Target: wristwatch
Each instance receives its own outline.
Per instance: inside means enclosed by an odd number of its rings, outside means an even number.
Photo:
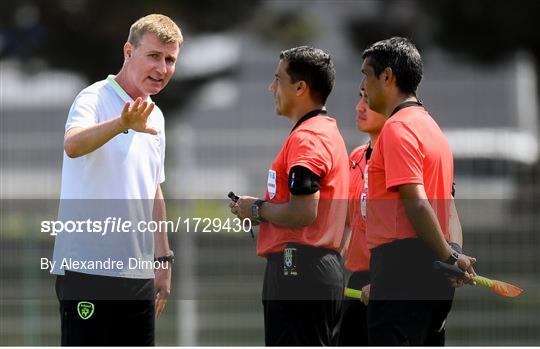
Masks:
[[[155,261],[162,262],[169,262],[170,264],[174,264],[175,259],[174,252],[171,250],[169,250],[168,255],[155,258],[154,259]]]
[[[450,242],[449,244],[452,249],[457,252],[461,254],[463,253],[462,248],[460,245],[454,242]]]
[[[260,209],[265,200],[262,200],[258,199],[253,203],[251,207],[252,213],[252,219],[259,223],[265,220],[260,216]]]
[[[451,254],[444,263],[452,265],[457,261],[459,257],[459,253],[453,250],[452,250]]]

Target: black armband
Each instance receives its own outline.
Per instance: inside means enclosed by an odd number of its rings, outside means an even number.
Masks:
[[[452,182],[452,186],[451,193],[452,197],[455,197],[456,187],[456,186],[455,182]]]
[[[450,242],[449,244],[452,249],[460,254],[464,253],[462,251],[462,247],[458,244],[454,242]]]
[[[320,177],[307,168],[302,166],[295,166],[291,168],[289,175],[288,184],[290,193],[294,195],[307,195],[315,193],[320,190]]]

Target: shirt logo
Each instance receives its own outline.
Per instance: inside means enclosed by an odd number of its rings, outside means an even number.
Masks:
[[[267,185],[267,189],[270,199],[272,199],[275,197],[277,189],[276,186],[276,180],[277,174],[276,176],[276,171],[270,169],[268,175]]]
[[[95,309],[94,304],[89,302],[84,301],[78,303],[77,308],[78,315],[84,320],[89,319],[93,314]]]

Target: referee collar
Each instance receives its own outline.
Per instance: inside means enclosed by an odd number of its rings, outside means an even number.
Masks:
[[[299,126],[305,121],[313,117],[320,115],[327,115],[327,111],[324,109],[317,109],[309,112],[300,118],[291,131],[291,133]]]
[[[401,110],[408,107],[417,106],[422,106],[423,108],[423,104],[419,101],[408,101],[400,104],[394,109],[390,116],[390,117],[392,116]]]

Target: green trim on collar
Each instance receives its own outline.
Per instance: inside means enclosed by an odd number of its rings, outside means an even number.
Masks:
[[[125,91],[118,83],[114,78],[115,76],[111,74],[111,75],[108,76],[106,80],[111,84],[113,88],[122,99],[126,102],[134,103],[134,101]],[[148,96],[147,95],[146,102],[150,103],[154,102],[153,101],[150,96]]]
[[[112,85],[115,90],[120,96],[123,100],[132,102],[133,100],[124,90],[114,79],[114,75],[110,75],[107,77],[107,81]]]

